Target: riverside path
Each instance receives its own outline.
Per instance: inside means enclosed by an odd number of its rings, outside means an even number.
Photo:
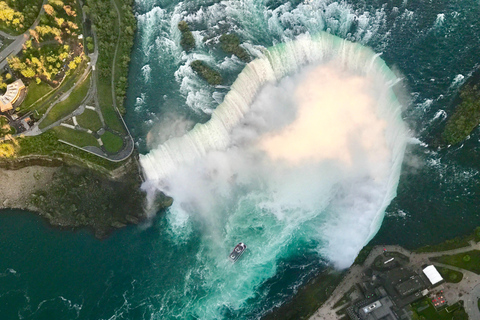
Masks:
[[[418,253],[409,251],[399,246],[377,246],[372,249],[363,265],[355,265],[351,266],[341,283],[338,285],[329,298],[316,312],[309,320],[336,320],[339,318],[335,312],[334,304],[342,298],[352,286],[360,280],[365,272],[373,263],[376,257],[383,253],[385,249],[391,252],[398,252],[406,256],[410,259],[409,265],[414,269],[426,264],[432,264],[430,258],[467,252],[473,250],[480,250],[480,243],[476,243],[472,240],[468,246],[451,250],[438,252]],[[465,309],[470,319],[480,319],[480,314],[477,303],[480,298],[480,275],[474,273],[463,269],[435,262],[435,265],[447,268],[464,273],[464,278],[458,283],[445,283],[445,296],[448,302],[452,304],[460,300],[464,301]]]

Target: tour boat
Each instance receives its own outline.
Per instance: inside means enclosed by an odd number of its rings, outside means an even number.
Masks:
[[[243,243],[242,242],[236,245],[236,246],[231,253],[230,252],[229,258],[232,262],[236,262],[244,252],[246,250],[247,246]]]

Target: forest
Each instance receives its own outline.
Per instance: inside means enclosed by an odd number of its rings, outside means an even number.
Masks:
[[[87,4],[82,8],[86,13],[92,17],[94,28],[98,39],[99,51],[99,59],[97,63],[97,67],[99,72],[100,82],[110,82],[113,70],[113,62],[117,51],[114,71],[115,77],[115,95],[118,108],[121,113],[125,113],[124,102],[127,86],[128,69],[135,30],[136,30],[136,20],[132,8],[133,0],[116,0],[117,6],[120,12],[121,26],[118,26],[118,17],[111,1],[99,0],[87,0]],[[117,50],[117,40],[119,41]]]
[[[69,75],[85,58],[83,51],[83,44],[78,38],[82,31],[81,26],[81,21],[78,20],[76,9],[77,4],[76,0],[50,0],[44,6],[45,13],[40,18],[39,25],[29,31],[31,39],[25,42],[21,56],[15,56],[8,59],[11,69],[17,72],[26,79],[35,79],[38,85],[43,80],[53,87],[58,85],[64,77]]]

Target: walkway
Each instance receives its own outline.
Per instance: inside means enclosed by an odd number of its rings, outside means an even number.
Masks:
[[[96,110],[103,125],[107,129],[98,101],[98,94],[96,82],[97,78],[96,63],[98,59],[98,42],[95,30],[92,30],[95,48],[93,53],[89,55],[90,61],[89,65],[75,85],[62,95],[50,105],[42,118],[28,131],[23,133],[26,136],[33,136],[38,135],[54,127],[59,125],[73,116],[79,115],[83,113],[86,106],[86,102],[93,98],[95,106],[93,110]],[[88,75],[90,71],[92,72],[91,85],[85,98],[77,109],[68,115],[58,120],[54,123],[42,129],[38,126],[56,104],[68,98],[71,93]],[[112,95],[115,110],[126,131],[126,135],[120,134],[117,135],[123,136],[123,149],[114,154],[108,154],[103,148],[93,147],[79,147],[62,140],[59,141],[114,162],[119,162],[125,160],[133,153],[134,147],[134,141],[125,123],[116,106],[116,99],[114,94],[113,71],[112,71]],[[112,0],[117,11],[118,17],[121,17],[114,1]],[[84,131],[86,130],[78,126],[75,130]],[[82,10],[83,20],[87,18]],[[115,56],[118,48],[119,38],[118,38]],[[113,70],[115,69],[115,58],[113,64]]]
[[[480,243],[476,243],[472,241],[469,246],[461,248],[439,252],[417,253],[409,251],[399,246],[377,246],[373,248],[362,266],[354,265],[351,267],[342,281],[333,292],[330,297],[317,311],[310,319],[319,320],[337,320],[338,318],[333,307],[336,302],[341,299],[350,288],[361,279],[365,272],[373,263],[376,257],[380,255],[384,252],[384,247],[387,251],[394,252],[398,252],[406,256],[410,259],[409,265],[415,268],[428,264],[432,264],[430,258],[467,252],[473,250],[480,250]],[[480,276],[472,272],[440,263],[435,262],[434,264],[443,267],[462,272],[465,276],[460,283],[445,283],[445,296],[450,305],[460,300],[465,300],[465,309],[470,319],[480,319],[480,313],[477,304],[478,299],[480,299]]]
[[[41,15],[44,11],[43,7],[47,2],[47,0],[44,0],[38,15],[36,19],[32,25],[27,31],[22,34],[18,36],[13,36],[8,34],[4,32],[1,32],[0,35],[11,40],[15,39],[10,45],[0,52],[0,69],[3,69],[8,64],[7,57],[18,55],[22,51],[24,43],[30,38],[29,30],[34,29],[39,24]]]

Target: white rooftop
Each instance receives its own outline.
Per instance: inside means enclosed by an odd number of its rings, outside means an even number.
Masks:
[[[424,271],[423,272],[433,286],[434,285],[442,281],[443,279],[439,272],[437,270],[433,265],[431,265],[422,270]]]

